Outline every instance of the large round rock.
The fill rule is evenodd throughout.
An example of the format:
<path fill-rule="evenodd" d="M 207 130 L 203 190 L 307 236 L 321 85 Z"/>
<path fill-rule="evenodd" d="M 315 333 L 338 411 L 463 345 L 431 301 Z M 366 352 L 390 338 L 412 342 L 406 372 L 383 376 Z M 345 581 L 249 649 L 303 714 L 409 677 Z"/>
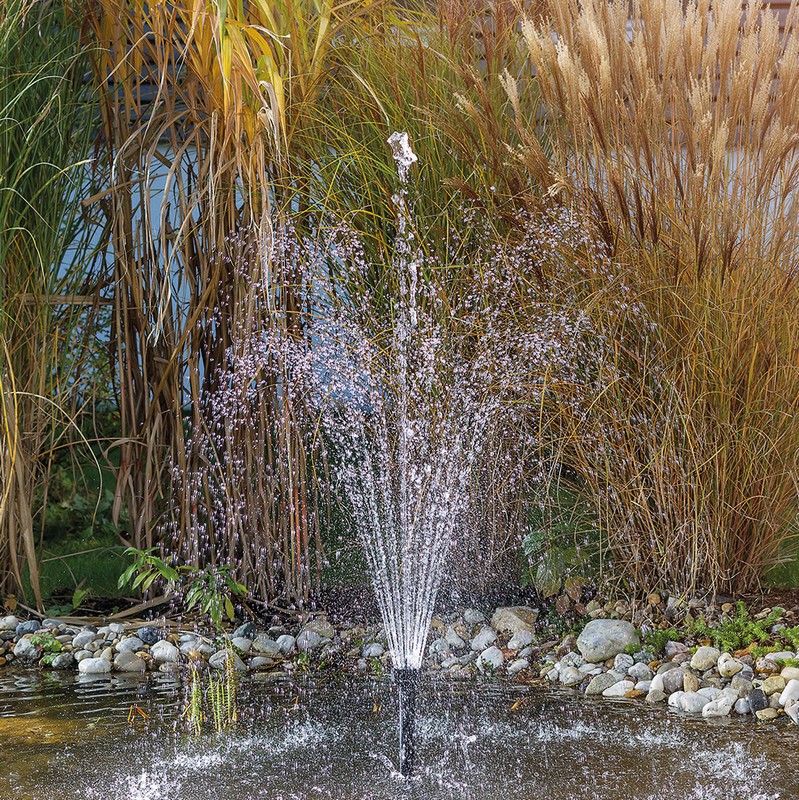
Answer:
<path fill-rule="evenodd" d="M 577 645 L 582 655 L 587 662 L 596 663 L 605 661 L 624 651 L 631 646 L 640 647 L 640 642 L 635 627 L 628 622 L 621 620 L 597 619 L 589 622 L 577 640 Z"/>

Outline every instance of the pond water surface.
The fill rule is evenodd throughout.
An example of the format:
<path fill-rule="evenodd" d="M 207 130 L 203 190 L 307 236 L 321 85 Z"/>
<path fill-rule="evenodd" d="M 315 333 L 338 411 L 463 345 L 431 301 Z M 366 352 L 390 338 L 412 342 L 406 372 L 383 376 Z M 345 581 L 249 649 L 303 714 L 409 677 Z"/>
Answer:
<path fill-rule="evenodd" d="M 661 707 L 604 702 L 492 682 L 452 684 L 428 679 L 420 688 L 417 738 L 418 772 L 410 781 L 396 775 L 396 690 L 388 679 L 242 681 L 241 722 L 232 733 L 189 735 L 179 720 L 184 704 L 179 682 L 168 676 L 130 679 L 65 676 L 50 672 L 0 675 L 0 799 L 5 800 L 101 800 L 256 800 L 386 800 L 390 798 L 502 800 L 661 800 L 668 797 L 695 800 L 790 800 L 799 797 L 799 728 L 734 720 L 693 719 Z M 149 717 L 135 711 L 133 722 L 127 721 L 133 705 Z"/>

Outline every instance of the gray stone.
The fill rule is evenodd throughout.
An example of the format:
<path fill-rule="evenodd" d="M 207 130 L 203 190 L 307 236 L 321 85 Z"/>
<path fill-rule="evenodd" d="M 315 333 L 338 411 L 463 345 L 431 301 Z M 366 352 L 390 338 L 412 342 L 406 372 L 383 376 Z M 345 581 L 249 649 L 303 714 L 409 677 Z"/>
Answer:
<path fill-rule="evenodd" d="M 111 662 L 103 658 L 85 658 L 79 662 L 78 669 L 81 674 L 103 674 L 111 671 Z"/>
<path fill-rule="evenodd" d="M 622 620 L 596 619 L 590 621 L 577 639 L 577 645 L 585 660 L 591 662 L 600 662 L 614 657 L 631 646 L 639 647 L 640 643 L 636 630 L 630 623 Z"/>
<path fill-rule="evenodd" d="M 279 641 L 274 640 L 267 635 L 262 633 L 257 636 L 252 642 L 252 650 L 268 657 L 273 658 L 281 654 L 281 647 Z M 292 649 L 294 645 L 294 637 L 289 637 L 291 640 Z"/>
<path fill-rule="evenodd" d="M 501 607 L 496 609 L 491 619 L 491 626 L 498 631 L 508 632 L 515 634 L 521 631 L 525 631 L 533 633 L 535 623 L 538 617 L 539 611 L 527 606 L 515 606 L 513 607 Z"/>
<path fill-rule="evenodd" d="M 463 616 L 464 620 L 467 624 L 474 625 L 484 623 L 486 619 L 482 612 L 473 608 L 465 609 Z"/>
<path fill-rule="evenodd" d="M 18 623 L 15 630 L 15 634 L 19 639 L 27 634 L 36 633 L 41 627 L 41 623 L 36 619 Z"/>
<path fill-rule="evenodd" d="M 151 648 L 151 656 L 156 664 L 169 663 L 177 663 L 180 659 L 180 652 L 178 648 L 170 642 L 165 640 L 157 641 Z"/>
<path fill-rule="evenodd" d="M 532 632 L 524 630 L 520 630 L 512 636 L 508 643 L 508 648 L 512 650 L 520 650 L 531 644 L 534 640 L 534 635 Z"/>
<path fill-rule="evenodd" d="M 504 657 L 502 652 L 497 646 L 492 646 L 481 652 L 476 662 L 478 669 L 482 672 L 489 670 L 495 670 L 501 667 L 504 662 Z"/>
<path fill-rule="evenodd" d="M 145 626 L 138 629 L 137 634 L 138 638 L 145 644 L 149 646 L 155 645 L 159 641 L 165 638 L 165 633 L 161 630 L 152 626 Z"/>
<path fill-rule="evenodd" d="M 740 673 L 734 675 L 729 686 L 735 690 L 736 690 L 741 698 L 745 698 L 751 691 L 753 687 L 752 681 L 747 679 Z"/>
<path fill-rule="evenodd" d="M 384 654 L 385 650 L 382 644 L 378 642 L 373 642 L 364 646 L 361 655 L 363 657 L 368 659 L 373 658 L 378 658 Z"/>
<path fill-rule="evenodd" d="M 213 654 L 209 659 L 209 665 L 214 669 L 221 670 L 225 669 L 230 650 L 222 649 Z M 247 667 L 241 659 L 236 653 L 232 653 L 234 668 L 237 671 L 246 671 Z"/>
<path fill-rule="evenodd" d="M 723 653 L 718 657 L 717 668 L 719 673 L 722 677 L 731 678 L 742 670 L 744 665 L 728 653 Z"/>
<path fill-rule="evenodd" d="M 669 661 L 660 664 L 657 668 L 656 673 L 659 675 L 672 670 L 680 668 L 680 665 L 673 661 Z"/>
<path fill-rule="evenodd" d="M 736 702 L 738 694 L 733 691 L 724 691 L 715 699 L 711 701 L 702 709 L 702 715 L 706 718 L 728 716 Z"/>
<path fill-rule="evenodd" d="M 752 690 L 747 697 L 751 709 L 753 713 L 757 713 L 760 710 L 768 707 L 768 699 L 766 695 L 761 689 L 757 688 Z"/>
<path fill-rule="evenodd" d="M 466 647 L 466 643 L 460 635 L 455 630 L 452 626 L 449 626 L 446 631 L 444 638 L 450 646 L 455 649 L 462 649 Z"/>
<path fill-rule="evenodd" d="M 683 692 L 679 704 L 680 709 L 688 713 L 700 713 L 711 701 L 706 697 L 695 692 Z"/>
<path fill-rule="evenodd" d="M 634 658 L 630 655 L 626 653 L 620 653 L 615 656 L 613 668 L 617 671 L 626 674 L 635 663 Z"/>
<path fill-rule="evenodd" d="M 93 642 L 97 634 L 88 630 L 84 630 L 73 637 L 72 644 L 75 649 L 83 649 L 89 644 Z"/>
<path fill-rule="evenodd" d="M 618 698 L 625 697 L 628 692 L 634 690 L 634 684 L 632 681 L 622 680 L 609 687 L 602 692 L 603 697 L 614 698 Z"/>
<path fill-rule="evenodd" d="M 565 686 L 573 686 L 582 682 L 583 676 L 581 672 L 575 667 L 568 666 L 558 671 L 559 673 L 559 681 Z"/>
<path fill-rule="evenodd" d="M 677 655 L 689 652 L 689 648 L 684 644 L 680 642 L 668 641 L 665 646 L 664 650 L 666 658 L 670 659 Z"/>
<path fill-rule="evenodd" d="M 650 688 L 650 690 L 646 697 L 646 703 L 658 703 L 667 700 L 668 696 L 661 690 L 654 689 Z"/>
<path fill-rule="evenodd" d="M 307 622 L 303 627 L 301 634 L 307 632 L 311 632 L 316 634 L 323 639 L 333 639 L 335 635 L 335 631 L 331 623 L 324 617 L 318 617 Z"/>
<path fill-rule="evenodd" d="M 296 641 L 296 644 L 299 650 L 303 652 L 312 651 L 321 647 L 327 640 L 316 632 L 312 630 L 303 630 L 298 637 Z"/>
<path fill-rule="evenodd" d="M 508 666 L 507 671 L 507 675 L 514 675 L 523 670 L 528 669 L 529 665 L 528 659 L 520 658 L 515 660 Z"/>
<path fill-rule="evenodd" d="M 789 717 L 795 724 L 799 725 L 799 702 L 790 705 L 785 708 L 785 712 Z"/>
<path fill-rule="evenodd" d="M 652 682 L 651 680 L 640 680 L 635 685 L 635 690 L 642 692 L 647 693 L 651 690 L 651 686 Z"/>
<path fill-rule="evenodd" d="M 491 626 L 483 626 L 479 632 L 474 637 L 471 642 L 471 649 L 476 652 L 482 652 L 496 641 L 497 637 L 496 631 Z"/>
<path fill-rule="evenodd" d="M 799 680 L 795 679 L 790 679 L 781 694 L 779 700 L 780 704 L 783 708 L 790 706 L 799 701 Z"/>
<path fill-rule="evenodd" d="M 663 682 L 663 690 L 666 694 L 670 695 L 675 692 L 683 689 L 685 672 L 683 670 L 678 668 L 664 673 L 660 676 Z"/>
<path fill-rule="evenodd" d="M 736 702 L 734 706 L 734 710 L 737 714 L 741 715 L 745 715 L 751 713 L 751 710 L 749 702 L 746 698 L 739 698 Z"/>
<path fill-rule="evenodd" d="M 602 673 L 593 678 L 586 688 L 585 693 L 588 696 L 595 696 L 600 695 L 618 682 L 615 677 L 608 673 Z"/>
<path fill-rule="evenodd" d="M 253 640 L 249 638 L 237 636 L 234 636 L 231 641 L 232 646 L 245 653 L 249 653 L 253 643 Z"/>
<path fill-rule="evenodd" d="M 448 642 L 443 637 L 432 641 L 428 647 L 428 655 L 450 655 L 450 648 Z"/>
<path fill-rule="evenodd" d="M 137 636 L 132 636 L 124 639 L 117 643 L 115 647 L 116 651 L 121 653 L 126 651 L 133 652 L 141 651 L 144 646 L 144 642 Z"/>
<path fill-rule="evenodd" d="M 577 652 L 570 652 L 565 654 L 559 662 L 562 667 L 569 666 L 580 668 L 586 663 L 585 659 Z"/>
<path fill-rule="evenodd" d="M 21 638 L 16 644 L 13 650 L 14 657 L 22 661 L 31 662 L 38 660 L 41 653 L 40 649 L 33 644 L 29 638 Z"/>
<path fill-rule="evenodd" d="M 117 622 L 109 623 L 108 628 L 110 632 L 117 635 L 120 635 L 125 632 L 126 626 L 124 623 Z"/>
<path fill-rule="evenodd" d="M 712 701 L 719 697 L 722 693 L 721 689 L 714 687 L 704 687 L 700 689 L 699 688 L 698 693 Z"/>
<path fill-rule="evenodd" d="M 114 668 L 121 672 L 144 672 L 146 669 L 146 662 L 132 651 L 128 650 L 123 650 L 118 653 L 114 660 Z"/>
<path fill-rule="evenodd" d="M 250 665 L 252 668 L 257 669 L 264 667 L 271 667 L 276 663 L 274 659 L 269 657 L 263 656 L 256 656 L 250 661 Z"/>
<path fill-rule="evenodd" d="M 252 622 L 246 622 L 241 625 L 234 631 L 233 638 L 241 637 L 242 638 L 246 638 L 251 640 L 255 637 L 257 632 L 256 627 Z"/>
<path fill-rule="evenodd" d="M 70 669 L 74 668 L 76 661 L 72 652 L 64 652 L 58 654 L 54 657 L 51 665 L 53 669 L 62 670 Z"/>
<path fill-rule="evenodd" d="M 642 681 L 651 681 L 653 678 L 653 673 L 651 669 L 647 664 L 641 663 L 637 663 L 628 669 L 628 674 L 637 680 Z"/>
<path fill-rule="evenodd" d="M 0 631 L 15 631 L 17 627 L 20 623 L 20 621 L 15 615 L 9 615 L 4 617 L 0 618 Z"/>
<path fill-rule="evenodd" d="M 74 651 L 74 657 L 77 662 L 79 662 L 87 658 L 93 657 L 90 651 L 83 649 Z"/>
<path fill-rule="evenodd" d="M 692 668 L 702 672 L 711 669 L 716 666 L 718 660 L 721 654 L 719 650 L 714 647 L 704 646 L 698 648 L 692 657 L 690 663 Z"/>
<path fill-rule="evenodd" d="M 288 634 L 283 634 L 277 637 L 276 642 L 281 653 L 285 655 L 291 653 L 294 649 L 296 645 L 296 638 Z"/>

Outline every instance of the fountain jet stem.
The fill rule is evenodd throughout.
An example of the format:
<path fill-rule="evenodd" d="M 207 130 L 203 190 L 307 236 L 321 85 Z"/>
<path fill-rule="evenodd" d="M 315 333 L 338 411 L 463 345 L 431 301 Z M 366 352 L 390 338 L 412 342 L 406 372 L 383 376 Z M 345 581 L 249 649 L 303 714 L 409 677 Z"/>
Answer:
<path fill-rule="evenodd" d="M 393 676 L 398 688 L 399 700 L 399 771 L 404 776 L 410 776 L 415 766 L 415 754 L 414 737 L 416 706 L 416 694 L 420 673 L 420 669 L 405 668 L 393 670 Z"/>

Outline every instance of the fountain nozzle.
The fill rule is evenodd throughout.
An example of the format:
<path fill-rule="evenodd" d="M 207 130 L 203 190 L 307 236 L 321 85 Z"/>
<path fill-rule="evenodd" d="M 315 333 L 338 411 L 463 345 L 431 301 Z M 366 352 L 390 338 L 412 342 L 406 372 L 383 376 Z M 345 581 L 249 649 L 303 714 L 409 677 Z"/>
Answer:
<path fill-rule="evenodd" d="M 398 687 L 399 701 L 399 770 L 402 775 L 407 777 L 413 772 L 415 761 L 414 730 L 415 726 L 416 698 L 416 693 L 421 670 L 417 668 L 393 669 L 393 678 Z"/>

